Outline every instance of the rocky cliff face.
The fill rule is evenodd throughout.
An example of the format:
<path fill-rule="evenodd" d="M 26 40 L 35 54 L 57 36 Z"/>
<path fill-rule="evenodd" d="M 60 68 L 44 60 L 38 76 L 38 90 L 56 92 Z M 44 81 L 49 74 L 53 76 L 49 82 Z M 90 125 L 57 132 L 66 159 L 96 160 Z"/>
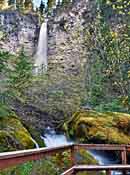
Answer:
<path fill-rule="evenodd" d="M 35 147 L 35 144 L 31 136 L 24 126 L 22 124 L 17 116 L 12 116 L 8 115 L 10 116 L 2 117 L 0 115 L 0 152 L 9 151 L 11 151 L 21 149 L 30 149 Z"/>
<path fill-rule="evenodd" d="M 85 95 L 85 72 L 84 74 L 85 68 L 88 58 L 85 45 L 84 44 L 84 39 L 85 35 L 84 31 L 85 27 L 90 23 L 93 18 L 93 12 L 95 9 L 92 10 L 93 4 L 94 1 L 88 1 L 84 0 L 80 1 L 76 0 L 74 2 L 66 7 L 60 7 L 55 11 L 53 16 L 49 17 L 48 22 L 48 62 L 49 62 L 47 75 L 44 75 L 47 77 L 43 77 L 43 82 L 40 86 L 38 81 L 34 86 L 35 86 L 33 90 L 29 91 L 29 95 L 32 99 L 30 100 L 31 104 L 41 110 L 43 114 L 40 114 L 41 119 L 36 115 L 38 119 L 44 121 L 48 125 L 54 124 L 57 127 L 61 126 L 61 122 L 67 117 L 71 116 L 72 113 L 80 106 L 83 99 Z M 37 122 L 39 129 L 41 126 Z"/>
<path fill-rule="evenodd" d="M 11 53 L 15 54 L 21 50 L 22 47 L 25 51 L 27 55 L 33 55 L 33 54 L 35 51 L 37 43 L 39 30 L 39 21 L 37 16 L 31 14 L 23 15 L 16 11 L 1 11 L 0 14 L 0 49 L 5 51 L 9 51 Z"/>
<path fill-rule="evenodd" d="M 86 54 L 84 44 L 84 28 L 94 17 L 94 13 L 93 15 L 94 7 L 92 11 L 92 8 L 94 3 L 89 1 L 84 0 L 80 1 L 75 0 L 72 4 L 68 5 L 67 7 L 57 8 L 56 12 L 54 12 L 54 16 L 49 19 L 49 24 L 48 22 L 49 28 L 49 34 L 48 43 L 49 47 L 48 54 L 49 63 L 51 68 L 58 67 L 58 70 L 61 71 L 68 73 L 72 73 L 77 75 L 83 67 L 86 62 Z M 58 66 L 53 66 L 56 65 Z"/>

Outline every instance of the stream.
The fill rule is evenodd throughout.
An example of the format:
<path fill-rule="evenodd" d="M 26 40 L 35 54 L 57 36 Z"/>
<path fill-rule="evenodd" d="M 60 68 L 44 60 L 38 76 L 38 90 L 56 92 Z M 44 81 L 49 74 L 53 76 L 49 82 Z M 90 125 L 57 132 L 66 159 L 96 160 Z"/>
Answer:
<path fill-rule="evenodd" d="M 45 143 L 46 146 L 48 147 L 52 147 L 65 145 L 74 143 L 74 141 L 70 140 L 68 140 L 66 136 L 64 135 L 66 134 L 60 133 L 56 133 L 54 129 L 51 129 L 50 127 L 47 127 L 46 131 L 45 129 L 45 133 L 44 136 L 41 136 L 41 139 L 43 139 Z M 111 152 L 109 153 L 107 153 L 103 151 L 99 151 L 93 150 L 91 151 L 89 151 L 92 156 L 98 161 L 100 165 L 106 165 L 119 164 L 120 162 L 120 160 L 116 158 L 118 157 L 113 155 L 115 154 Z M 113 175 L 123 175 L 122 173 L 117 171 L 113 171 L 112 174 Z"/>

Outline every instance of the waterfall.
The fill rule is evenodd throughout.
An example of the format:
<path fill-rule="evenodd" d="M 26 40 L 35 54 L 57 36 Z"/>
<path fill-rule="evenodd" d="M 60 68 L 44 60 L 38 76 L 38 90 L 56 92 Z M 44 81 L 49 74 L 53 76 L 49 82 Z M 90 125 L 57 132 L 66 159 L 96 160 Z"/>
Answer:
<path fill-rule="evenodd" d="M 0 21 L 1 25 L 4 25 L 4 15 L 1 15 L 1 20 Z"/>
<path fill-rule="evenodd" d="M 43 71 L 43 72 L 47 70 L 47 63 L 48 65 L 47 56 L 47 20 L 45 20 L 45 21 L 41 26 L 39 37 L 38 43 L 37 50 L 35 57 L 35 72 L 38 73 L 42 71 Z"/>
<path fill-rule="evenodd" d="M 35 139 L 31 138 L 31 139 L 35 145 L 35 146 L 38 150 L 39 146 Z"/>

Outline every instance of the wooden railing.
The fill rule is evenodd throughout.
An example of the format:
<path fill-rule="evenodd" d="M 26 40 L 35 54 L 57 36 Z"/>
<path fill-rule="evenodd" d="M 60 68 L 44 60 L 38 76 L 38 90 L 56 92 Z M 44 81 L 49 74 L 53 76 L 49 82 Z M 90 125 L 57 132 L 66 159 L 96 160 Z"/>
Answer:
<path fill-rule="evenodd" d="M 66 151 L 70 151 L 71 153 L 71 168 L 65 172 L 64 171 L 63 175 L 67 175 L 76 174 L 76 172 L 83 171 L 90 171 L 94 170 L 98 171 L 102 170 L 106 170 L 106 172 L 110 174 L 112 170 L 115 170 L 115 166 L 97 166 L 90 166 L 92 167 L 85 165 L 86 166 L 81 165 L 77 165 L 76 156 L 75 158 L 76 152 L 77 152 L 81 150 L 82 148 L 88 150 L 93 150 L 112 151 L 120 151 L 121 155 L 122 165 L 116 165 L 117 169 L 120 170 L 124 171 L 124 174 L 127 172 L 123 170 L 130 170 L 130 165 L 127 165 L 127 152 L 129 152 L 130 150 L 130 145 L 120 145 L 102 144 L 69 144 L 71 145 L 57 147 L 49 148 L 44 148 L 27 150 L 10 152 L 0 153 L 0 169 L 4 169 L 15 165 L 24 163 L 28 161 L 34 160 L 38 160 L 42 159 L 46 156 L 55 155 L 53 154 L 60 153 Z"/>
<path fill-rule="evenodd" d="M 64 175 L 75 175 L 79 172 L 87 172 L 85 171 L 89 172 L 94 171 L 92 172 L 97 171 L 95 172 L 102 171 L 106 171 L 106 175 L 111 175 L 111 172 L 117 170 L 115 171 L 119 171 L 123 172 L 123 175 L 126 175 L 128 170 L 130 170 L 130 165 L 109 165 L 105 166 L 101 165 L 103 166 L 91 165 L 76 165 L 78 166 L 74 166 L 63 173 L 61 174 Z"/>
<path fill-rule="evenodd" d="M 72 150 L 71 153 L 73 150 L 73 145 L 66 145 L 68 146 L 63 146 L 50 148 L 46 148 L 34 149 L 18 151 L 10 152 L 0 153 L 0 169 L 4 169 L 9 167 L 12 166 L 19 164 L 25 163 L 25 162 L 33 160 L 38 160 L 42 159 L 46 156 L 54 155 L 54 154 L 69 150 Z M 72 161 L 73 163 L 73 159 L 72 157 Z"/>

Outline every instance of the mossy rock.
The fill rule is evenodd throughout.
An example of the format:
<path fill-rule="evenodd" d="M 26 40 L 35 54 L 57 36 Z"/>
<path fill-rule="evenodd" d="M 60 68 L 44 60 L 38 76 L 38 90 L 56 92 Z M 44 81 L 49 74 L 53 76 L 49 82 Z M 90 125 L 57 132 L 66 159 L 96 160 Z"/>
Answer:
<path fill-rule="evenodd" d="M 123 144 L 130 144 L 130 116 L 129 114 L 114 112 L 110 112 L 102 113 L 90 110 L 81 110 L 77 112 L 72 116 L 72 117 L 65 125 L 67 129 L 66 129 L 70 136 L 73 136 L 80 140 L 81 142 L 92 143 L 104 143 Z"/>
<path fill-rule="evenodd" d="M 35 145 L 33 141 L 31 136 L 27 130 L 22 124 L 18 118 L 19 117 L 13 116 L 8 116 L 10 117 L 6 117 L 0 118 L 0 152 L 7 151 L 9 151 L 21 149 L 30 149 L 35 147 Z"/>

